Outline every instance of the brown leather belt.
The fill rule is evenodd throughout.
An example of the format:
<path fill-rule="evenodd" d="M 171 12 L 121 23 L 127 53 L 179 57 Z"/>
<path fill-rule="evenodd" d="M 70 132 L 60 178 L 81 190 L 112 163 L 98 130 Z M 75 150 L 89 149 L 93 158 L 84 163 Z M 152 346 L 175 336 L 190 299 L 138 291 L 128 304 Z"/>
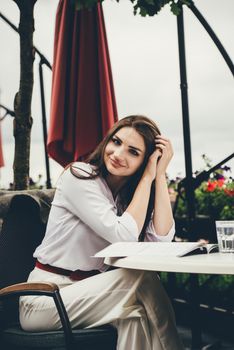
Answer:
<path fill-rule="evenodd" d="M 97 270 L 85 271 L 79 270 L 73 271 L 57 267 L 52 266 L 48 264 L 43 264 L 38 261 L 36 261 L 36 267 L 43 270 L 57 274 L 70 277 L 73 280 L 79 281 L 92 276 L 96 275 L 100 273 L 101 272 Z"/>

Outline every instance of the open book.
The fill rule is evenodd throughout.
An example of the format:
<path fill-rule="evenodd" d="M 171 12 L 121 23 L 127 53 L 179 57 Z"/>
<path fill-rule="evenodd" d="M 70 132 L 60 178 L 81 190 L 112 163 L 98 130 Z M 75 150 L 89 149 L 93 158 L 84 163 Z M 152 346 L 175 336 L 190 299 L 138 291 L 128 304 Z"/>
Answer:
<path fill-rule="evenodd" d="M 110 245 L 102 250 L 95 254 L 94 257 L 103 257 L 101 258 L 110 257 L 116 257 L 139 256 L 149 256 L 151 255 L 156 256 L 164 256 L 181 257 L 193 255 L 198 254 L 205 254 L 213 252 L 218 252 L 218 244 L 208 244 L 201 242 L 119 242 Z"/>

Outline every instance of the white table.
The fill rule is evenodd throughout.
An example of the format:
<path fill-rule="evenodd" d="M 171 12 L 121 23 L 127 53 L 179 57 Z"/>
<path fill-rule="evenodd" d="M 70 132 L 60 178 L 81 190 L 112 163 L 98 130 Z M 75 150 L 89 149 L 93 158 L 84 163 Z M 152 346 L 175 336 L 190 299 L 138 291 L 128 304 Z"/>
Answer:
<path fill-rule="evenodd" d="M 122 258 L 105 258 L 105 263 L 112 266 L 126 268 L 130 269 L 147 270 L 163 272 L 191 273 L 194 274 L 227 274 L 234 275 L 234 253 L 212 253 L 210 254 L 202 254 L 184 257 L 180 257 L 148 256 L 130 256 Z M 196 283 L 194 288 L 192 288 L 191 295 L 192 300 L 191 303 L 191 313 L 193 321 L 192 328 L 192 343 L 199 346 L 202 342 L 201 337 L 201 332 L 199 314 L 198 308 L 199 302 L 196 297 L 198 285 Z"/>
<path fill-rule="evenodd" d="M 171 257 L 143 256 L 130 256 L 123 258 L 105 258 L 105 263 L 108 265 L 125 268 L 133 269 L 170 272 L 191 273 L 218 274 L 229 274 L 234 275 L 234 253 L 212 253 L 210 254 L 202 254 L 184 257 Z"/>

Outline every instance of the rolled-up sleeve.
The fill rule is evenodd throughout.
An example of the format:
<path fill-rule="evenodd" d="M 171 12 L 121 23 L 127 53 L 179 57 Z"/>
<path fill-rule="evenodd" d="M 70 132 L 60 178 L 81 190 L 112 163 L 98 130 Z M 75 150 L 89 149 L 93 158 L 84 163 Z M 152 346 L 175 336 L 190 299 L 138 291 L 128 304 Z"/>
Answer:
<path fill-rule="evenodd" d="M 148 242 L 168 242 L 172 241 L 173 238 L 175 234 L 175 223 L 174 220 L 172 226 L 167 234 L 168 235 L 158 235 L 155 230 L 152 219 L 151 219 L 148 226 L 146 229 L 145 241 Z"/>
<path fill-rule="evenodd" d="M 62 176 L 60 184 L 60 190 L 63 201 L 63 206 L 81 221 L 92 229 L 92 231 L 107 241 L 113 243 L 121 241 L 137 241 L 139 234 L 137 224 L 133 217 L 129 213 L 125 212 L 120 216 L 116 215 L 115 204 L 111 202 L 107 196 L 106 196 L 98 178 L 92 179 L 79 179 L 72 175 L 68 169 Z"/>

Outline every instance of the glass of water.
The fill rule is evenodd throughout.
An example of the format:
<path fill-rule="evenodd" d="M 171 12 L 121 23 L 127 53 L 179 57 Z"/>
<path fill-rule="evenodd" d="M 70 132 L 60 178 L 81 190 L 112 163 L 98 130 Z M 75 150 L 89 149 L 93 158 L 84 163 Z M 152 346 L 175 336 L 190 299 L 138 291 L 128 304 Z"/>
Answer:
<path fill-rule="evenodd" d="M 224 253 L 229 252 L 234 253 L 234 221 L 216 221 L 216 230 L 218 243 L 219 247 L 219 251 Z"/>

